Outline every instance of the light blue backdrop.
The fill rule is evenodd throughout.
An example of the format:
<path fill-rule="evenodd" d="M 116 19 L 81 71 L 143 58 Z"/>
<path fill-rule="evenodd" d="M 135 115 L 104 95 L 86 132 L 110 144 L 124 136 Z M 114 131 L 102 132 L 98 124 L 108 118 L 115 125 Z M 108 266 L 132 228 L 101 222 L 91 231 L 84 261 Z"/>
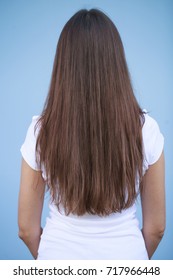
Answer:
<path fill-rule="evenodd" d="M 173 84 L 172 80 L 173 66 L 172 54 L 173 50 L 173 0 L 103 0 L 83 1 L 75 0 L 57 1 L 35 0 L 21 1 L 0 0 L 0 100 L 1 126 L 0 147 L 1 151 L 0 164 L 1 179 L 0 184 L 1 193 L 0 208 L 0 259 L 31 259 L 31 256 L 24 244 L 18 239 L 17 210 L 21 156 L 19 150 L 24 138 L 32 116 L 40 113 L 48 90 L 54 55 L 59 34 L 67 20 L 78 10 L 82 8 L 99 8 L 108 14 L 115 23 L 121 35 L 124 45 L 127 59 L 133 82 L 135 93 L 141 105 L 149 110 L 151 115 L 157 120 L 165 138 L 166 176 L 167 220 L 167 225 L 164 237 L 153 259 L 173 259 L 173 178 L 172 174 L 173 162 L 172 148 L 173 144 L 173 103 Z M 46 198 L 43 217 L 43 225 L 47 211 L 47 200 Z"/>

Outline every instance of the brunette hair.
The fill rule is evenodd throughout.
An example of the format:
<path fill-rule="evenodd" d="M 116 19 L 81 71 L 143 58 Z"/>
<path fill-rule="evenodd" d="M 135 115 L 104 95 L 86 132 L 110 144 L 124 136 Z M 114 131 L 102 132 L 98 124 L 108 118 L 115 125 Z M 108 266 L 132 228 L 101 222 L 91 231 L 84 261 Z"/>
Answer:
<path fill-rule="evenodd" d="M 96 9 L 81 10 L 74 14 L 65 25 L 60 35 L 57 47 L 49 91 L 44 108 L 38 123 L 40 128 L 36 144 L 37 161 L 44 166 L 48 180 L 48 184 L 53 200 L 57 206 L 63 205 L 66 214 L 72 213 L 78 215 L 82 215 L 86 213 L 101 215 L 101 216 L 120 211 L 129 207 L 133 204 L 137 196 L 136 183 L 136 177 L 141 181 L 142 175 L 143 152 L 142 143 L 142 119 L 143 113 L 134 95 L 131 84 L 122 43 L 119 33 L 112 21 L 102 12 Z"/>

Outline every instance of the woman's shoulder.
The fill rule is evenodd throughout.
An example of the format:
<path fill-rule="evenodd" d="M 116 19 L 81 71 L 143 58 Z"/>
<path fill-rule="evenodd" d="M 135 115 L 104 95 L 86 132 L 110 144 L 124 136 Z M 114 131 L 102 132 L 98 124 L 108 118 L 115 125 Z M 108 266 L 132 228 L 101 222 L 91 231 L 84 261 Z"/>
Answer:
<path fill-rule="evenodd" d="M 20 150 L 23 158 L 25 158 L 24 159 L 32 169 L 36 170 L 40 170 L 37 164 L 36 159 L 36 154 L 35 150 L 36 146 L 37 137 L 39 130 L 39 122 L 38 122 L 40 117 L 38 116 L 33 116 L 27 131 L 24 142 L 23 143 Z"/>
<path fill-rule="evenodd" d="M 142 111 L 144 112 L 143 115 L 144 119 L 143 130 L 142 128 L 143 133 L 151 132 L 151 130 L 159 129 L 158 123 L 157 122 L 154 118 L 150 116 L 148 112 L 145 110 Z"/>
<path fill-rule="evenodd" d="M 28 138 L 29 136 L 32 140 L 33 139 L 35 138 L 36 140 L 39 130 L 40 126 L 39 122 L 40 116 L 38 115 L 34 115 L 32 118 L 28 128 L 27 132 Z"/>
<path fill-rule="evenodd" d="M 162 133 L 161 132 L 158 124 L 156 120 L 147 113 L 145 109 L 144 112 L 144 124 L 142 130 L 143 143 L 145 155 L 145 158 L 149 166 L 155 163 L 159 158 L 163 149 L 164 142 L 164 138 Z"/>
<path fill-rule="evenodd" d="M 40 118 L 40 116 L 38 115 L 34 115 L 31 120 L 30 126 L 33 127 L 35 127 L 38 122 Z"/>

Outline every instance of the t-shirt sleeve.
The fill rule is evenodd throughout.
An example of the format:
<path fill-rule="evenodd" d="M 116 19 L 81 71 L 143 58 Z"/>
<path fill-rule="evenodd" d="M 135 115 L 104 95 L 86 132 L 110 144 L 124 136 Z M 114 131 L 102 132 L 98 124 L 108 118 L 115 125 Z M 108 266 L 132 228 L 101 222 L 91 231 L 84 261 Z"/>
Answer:
<path fill-rule="evenodd" d="M 155 163 L 159 158 L 160 157 L 163 150 L 164 144 L 164 138 L 156 121 L 151 117 L 147 114 L 145 114 L 145 121 L 143 129 L 143 140 L 145 155 L 145 159 L 147 163 L 147 165 L 151 165 Z"/>
<path fill-rule="evenodd" d="M 38 128 L 35 132 L 35 126 L 38 120 L 38 116 L 34 116 L 32 119 L 32 121 L 27 131 L 27 132 L 24 143 L 23 143 L 20 150 L 23 158 L 31 168 L 37 171 L 41 170 L 36 162 L 36 150 L 35 152 L 36 145 L 36 141 L 38 132 Z"/>

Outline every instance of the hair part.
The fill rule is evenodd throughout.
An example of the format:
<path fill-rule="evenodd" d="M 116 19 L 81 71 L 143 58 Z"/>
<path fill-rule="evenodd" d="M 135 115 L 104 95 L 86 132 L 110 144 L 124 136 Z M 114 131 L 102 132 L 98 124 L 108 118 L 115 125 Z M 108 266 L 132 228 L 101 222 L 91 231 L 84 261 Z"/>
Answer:
<path fill-rule="evenodd" d="M 137 197 L 136 184 L 137 174 L 141 182 L 142 175 L 143 152 L 142 143 L 142 119 L 143 113 L 134 95 L 128 71 L 122 42 L 117 29 L 111 20 L 101 11 L 94 9 L 91 10 L 81 10 L 71 17 L 62 30 L 58 43 L 55 57 L 50 87 L 43 111 L 39 119 L 40 129 L 37 140 L 36 150 L 38 155 L 37 160 L 45 168 L 52 199 L 58 207 L 62 204 L 67 215 L 71 213 L 78 215 L 82 215 L 86 213 L 101 215 L 107 215 L 113 212 L 119 212 L 131 206 Z"/>

